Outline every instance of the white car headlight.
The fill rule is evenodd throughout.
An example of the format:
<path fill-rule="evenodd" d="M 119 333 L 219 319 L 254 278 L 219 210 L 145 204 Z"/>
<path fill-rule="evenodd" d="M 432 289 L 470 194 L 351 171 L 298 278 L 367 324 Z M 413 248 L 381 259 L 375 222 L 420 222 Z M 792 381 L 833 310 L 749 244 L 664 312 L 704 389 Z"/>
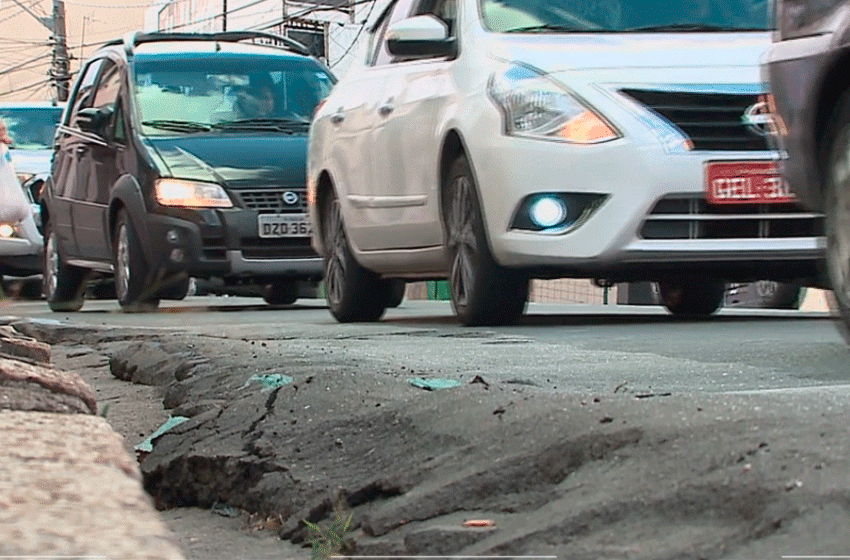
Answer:
<path fill-rule="evenodd" d="M 513 63 L 492 76 L 488 84 L 488 93 L 503 113 L 505 122 L 505 133 L 509 135 L 582 144 L 593 144 L 612 140 L 622 136 L 606 120 L 559 84 L 533 68 Z"/>
<path fill-rule="evenodd" d="M 196 208 L 233 208 L 233 203 L 225 191 L 220 185 L 213 183 L 206 183 L 174 179 L 161 179 L 156 182 L 155 189 L 155 196 L 157 201 L 164 206 L 189 207 Z"/>

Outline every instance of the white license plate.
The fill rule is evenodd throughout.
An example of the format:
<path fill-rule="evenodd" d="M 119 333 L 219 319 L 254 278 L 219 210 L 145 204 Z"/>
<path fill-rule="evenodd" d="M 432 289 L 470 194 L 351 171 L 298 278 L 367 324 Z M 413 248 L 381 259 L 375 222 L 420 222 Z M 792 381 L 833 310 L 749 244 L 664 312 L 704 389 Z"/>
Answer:
<path fill-rule="evenodd" d="M 309 218 L 307 214 L 260 214 L 258 218 L 259 238 L 266 238 L 310 237 L 311 233 L 311 228 Z"/>

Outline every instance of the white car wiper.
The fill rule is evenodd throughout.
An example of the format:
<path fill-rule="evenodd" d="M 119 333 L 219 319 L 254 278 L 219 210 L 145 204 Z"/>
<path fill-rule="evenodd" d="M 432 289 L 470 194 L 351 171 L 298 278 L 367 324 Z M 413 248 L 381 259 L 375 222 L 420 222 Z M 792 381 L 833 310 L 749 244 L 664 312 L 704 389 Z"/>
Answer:
<path fill-rule="evenodd" d="M 612 32 L 610 29 L 592 29 L 568 25 L 558 24 L 539 24 L 541 25 L 526 26 L 505 30 L 504 33 L 537 33 L 556 32 L 579 33 Z"/>
<path fill-rule="evenodd" d="M 188 133 L 199 132 L 207 132 L 211 130 L 211 125 L 204 123 L 190 121 L 174 120 L 150 120 L 146 121 L 142 121 L 142 125 L 164 130 L 176 132 L 184 132 Z"/>

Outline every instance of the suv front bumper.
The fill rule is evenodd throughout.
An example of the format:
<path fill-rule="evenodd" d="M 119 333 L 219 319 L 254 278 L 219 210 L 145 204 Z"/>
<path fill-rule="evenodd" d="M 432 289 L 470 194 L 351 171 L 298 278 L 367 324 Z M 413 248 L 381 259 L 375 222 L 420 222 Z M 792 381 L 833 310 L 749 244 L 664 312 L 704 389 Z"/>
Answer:
<path fill-rule="evenodd" d="M 164 270 L 171 272 L 185 271 L 191 276 L 204 278 L 237 276 L 245 278 L 256 277 L 266 278 L 283 277 L 310 279 L 320 279 L 323 272 L 323 261 L 310 246 L 310 238 L 297 238 L 282 240 L 278 243 L 258 239 L 256 213 L 238 209 L 234 211 L 222 212 L 207 210 L 196 212 L 197 221 L 156 214 L 147 215 L 148 245 L 151 261 Z"/>

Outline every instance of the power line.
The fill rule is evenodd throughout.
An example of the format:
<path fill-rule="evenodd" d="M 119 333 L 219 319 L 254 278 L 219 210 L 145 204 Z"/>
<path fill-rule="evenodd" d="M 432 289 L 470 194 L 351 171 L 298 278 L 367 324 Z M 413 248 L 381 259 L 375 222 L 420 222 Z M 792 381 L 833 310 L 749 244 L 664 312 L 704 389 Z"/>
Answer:
<path fill-rule="evenodd" d="M 117 5 L 119 4 L 99 4 L 80 2 L 69 0 L 64 0 L 64 4 L 81 7 L 99 8 L 122 9 L 128 9 L 147 8 L 161 6 L 168 4 L 165 2 L 153 2 L 141 4 Z"/>
<path fill-rule="evenodd" d="M 341 62 L 352 50 L 358 42 L 360 37 L 368 22 L 373 12 L 377 2 L 373 2 L 367 15 L 360 28 L 357 32 L 354 38 L 349 46 L 337 60 L 334 64 L 330 64 L 330 68 L 333 68 Z"/>
<path fill-rule="evenodd" d="M 47 84 L 51 82 L 51 78 L 48 78 L 31 84 L 0 93 L 0 97 L 13 94 L 27 91 L 33 88 Z"/>
<path fill-rule="evenodd" d="M 0 70 L 0 76 L 12 73 L 16 71 L 19 71 L 35 65 L 50 57 L 50 54 L 44 54 L 39 56 L 20 63 L 14 66 Z"/>

